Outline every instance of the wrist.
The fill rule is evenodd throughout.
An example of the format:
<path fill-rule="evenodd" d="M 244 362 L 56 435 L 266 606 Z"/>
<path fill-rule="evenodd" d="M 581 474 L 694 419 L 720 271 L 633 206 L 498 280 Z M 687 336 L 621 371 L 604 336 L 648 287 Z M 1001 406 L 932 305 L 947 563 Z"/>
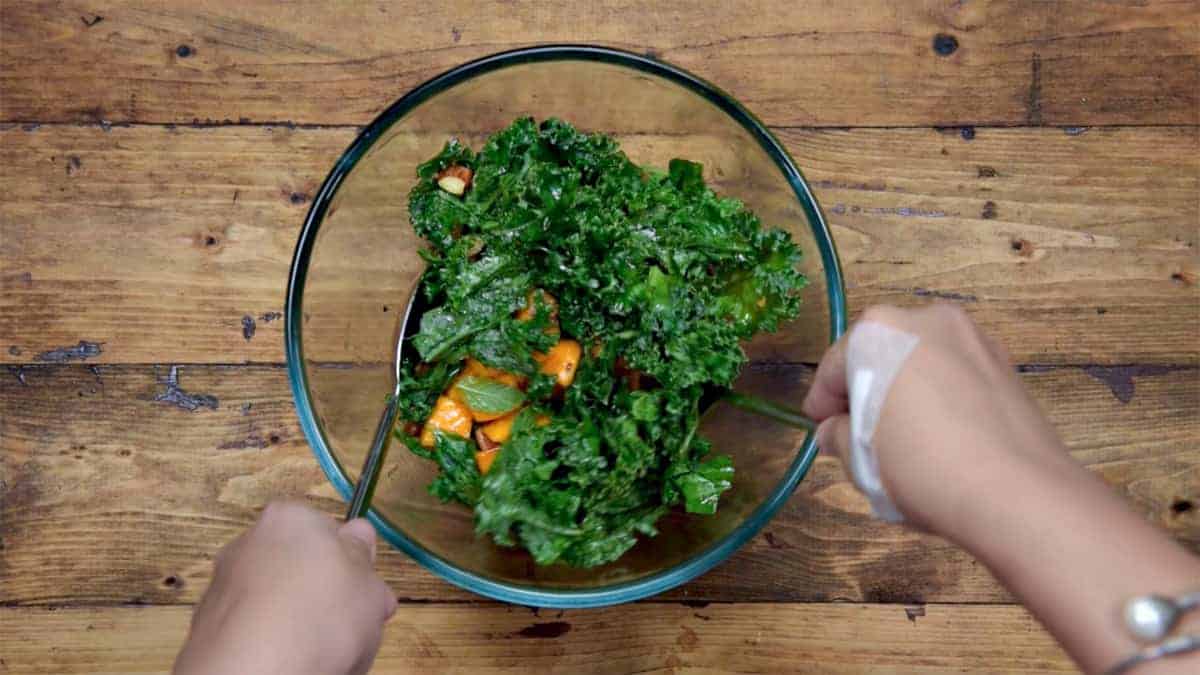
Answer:
<path fill-rule="evenodd" d="M 296 614 L 281 611 L 270 603 L 243 602 L 236 605 L 202 636 L 192 636 L 181 652 L 175 672 L 181 675 L 214 675 L 239 672 L 270 673 L 287 673 L 291 675 L 315 675 L 350 672 L 355 660 L 354 655 L 344 648 L 345 640 L 334 631 L 316 632 L 311 618 L 295 620 Z"/>
<path fill-rule="evenodd" d="M 1056 637 L 1086 671 L 1101 671 L 1141 647 L 1126 628 L 1122 614 L 1125 603 L 1133 597 L 1153 593 L 1173 595 L 1190 589 L 1200 577 L 1200 564 L 1188 552 L 1138 515 L 1101 480 L 1061 451 L 1053 453 L 1014 453 L 1011 458 L 980 472 L 988 481 L 976 485 L 979 498 L 963 506 L 942 534 L 978 558 Z"/>
<path fill-rule="evenodd" d="M 1028 458 L 998 453 L 989 461 L 979 463 L 969 478 L 956 481 L 958 487 L 952 489 L 957 496 L 948 502 L 945 510 L 933 527 L 934 531 L 985 561 L 992 548 L 999 544 L 1009 547 L 1032 535 L 1037 528 L 1053 520 L 1062 502 L 1069 501 L 1084 469 L 1072 463 L 1066 467 L 1052 463 L 1032 462 Z"/>

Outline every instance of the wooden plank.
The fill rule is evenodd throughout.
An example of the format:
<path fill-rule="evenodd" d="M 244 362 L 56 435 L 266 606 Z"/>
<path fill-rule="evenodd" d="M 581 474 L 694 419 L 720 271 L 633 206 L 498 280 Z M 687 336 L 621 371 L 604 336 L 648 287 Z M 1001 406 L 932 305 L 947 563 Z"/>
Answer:
<path fill-rule="evenodd" d="M 1200 128 L 1104 128 L 1071 135 L 1058 130 L 980 129 L 967 141 L 958 132 L 912 129 L 783 132 L 781 136 L 807 174 L 833 226 L 846 271 L 851 310 L 882 302 L 906 305 L 941 297 L 961 302 L 1024 363 L 1196 364 L 1200 356 L 1194 337 L 1200 329 L 1200 273 L 1195 224 L 1200 221 Z M 294 243 L 310 199 L 327 170 L 354 134 L 346 129 L 93 127 L 10 125 L 0 131 L 0 187 L 6 199 L 0 204 L 0 362 L 20 363 L 64 356 L 56 349 L 94 342 L 90 363 L 281 362 L 283 292 Z M 377 222 L 389 224 L 350 242 L 343 258 L 355 302 L 316 317 L 343 339 L 324 340 L 328 360 L 361 358 L 354 349 L 336 353 L 345 336 L 385 336 L 375 342 L 385 352 L 405 280 L 367 253 L 391 232 L 407 231 L 402 213 L 384 212 Z M 769 343 L 761 358 L 812 361 L 820 355 L 811 345 L 789 338 Z M 647 161 L 670 149 L 652 137 L 633 137 L 629 150 Z M 723 169 L 715 155 L 710 176 Z"/>
<path fill-rule="evenodd" d="M 1095 129 L 1063 132 L 987 129 L 964 135 L 957 130 L 781 132 L 785 143 L 812 183 L 830 221 L 846 272 L 850 307 L 856 310 L 877 303 L 908 305 L 936 298 L 963 303 L 981 326 L 1008 346 L 1019 363 L 1196 363 L 1200 352 L 1194 336 L 1200 332 L 1200 260 L 1197 225 L 1200 221 L 1200 130 L 1163 128 L 1143 137 L 1140 130 Z M 1132 149 L 1132 138 L 1141 136 L 1155 151 Z M 1174 144 L 1197 150 L 1176 154 L 1167 149 Z"/>
<path fill-rule="evenodd" d="M 372 673 L 436 673 L 788 672 L 858 673 L 867 672 L 1076 672 L 1070 660 L 1036 622 L 1021 607 L 986 605 L 929 605 L 918 607 L 837 604 L 715 605 L 699 608 L 660 604 L 639 604 L 601 610 L 532 613 L 524 608 L 494 605 L 403 604 L 388 626 Z M 0 608 L 0 650 L 7 673 L 166 673 L 186 634 L 192 608 L 177 606 L 46 608 Z"/>
<path fill-rule="evenodd" d="M 773 125 L 856 126 L 991 124 L 1196 124 L 1200 86 L 1200 10 L 1191 2 L 1087 3 L 960 2 L 931 0 L 899 6 L 882 0 L 859 2 L 760 0 L 752 10 L 743 3 L 676 3 L 659 7 L 619 0 L 567 5 L 453 0 L 439 3 L 324 2 L 310 0 L 279 9 L 269 3 L 144 3 L 128 0 L 97 7 L 81 0 L 4 3 L 5 40 L 0 47 L 0 98 L 3 120 L 42 121 L 189 122 L 193 120 L 362 124 L 416 84 L 469 59 L 515 47 L 552 42 L 593 42 L 655 55 L 713 81 Z"/>
<path fill-rule="evenodd" d="M 175 391 L 168 387 L 169 367 L 73 364 L 14 367 L 0 374 L 0 538 L 0 604 L 193 603 L 208 582 L 212 555 L 252 522 L 267 500 L 287 496 L 303 498 L 334 514 L 342 508 L 313 458 L 298 427 L 283 368 L 268 366 L 186 366 L 176 369 Z M 715 570 L 663 597 L 676 600 L 731 601 L 1004 602 L 1010 598 L 977 562 L 947 543 L 875 521 L 834 460 L 822 457 L 786 506 L 760 535 Z M 1022 375 L 1077 457 L 1133 502 L 1135 508 L 1193 550 L 1200 551 L 1200 417 L 1200 378 L 1195 368 L 1087 369 L 1046 367 Z M 437 580 L 406 557 L 389 548 L 381 553 L 380 570 L 401 597 L 424 600 L 468 599 L 473 596 Z M 750 370 L 751 388 L 792 381 L 792 388 L 776 391 L 783 401 L 798 398 L 809 373 L 806 369 L 761 367 Z M 362 405 L 371 425 L 377 413 Z M 377 497 L 389 500 L 386 482 Z"/>

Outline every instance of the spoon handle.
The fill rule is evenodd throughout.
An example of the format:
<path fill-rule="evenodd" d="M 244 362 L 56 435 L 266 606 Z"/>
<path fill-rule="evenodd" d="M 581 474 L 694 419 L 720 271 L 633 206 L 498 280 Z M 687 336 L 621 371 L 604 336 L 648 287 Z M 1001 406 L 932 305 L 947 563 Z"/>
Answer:
<path fill-rule="evenodd" d="M 786 425 L 814 432 L 817 426 L 813 420 L 794 410 L 758 397 L 727 391 L 722 396 L 723 400 L 746 411 L 766 417 Z"/>
<path fill-rule="evenodd" d="M 359 478 L 350 501 L 346 516 L 347 521 L 365 516 L 370 507 L 370 504 L 389 441 L 397 412 L 397 397 L 393 395 L 389 399 L 380 419 L 370 450 L 366 456 Z"/>

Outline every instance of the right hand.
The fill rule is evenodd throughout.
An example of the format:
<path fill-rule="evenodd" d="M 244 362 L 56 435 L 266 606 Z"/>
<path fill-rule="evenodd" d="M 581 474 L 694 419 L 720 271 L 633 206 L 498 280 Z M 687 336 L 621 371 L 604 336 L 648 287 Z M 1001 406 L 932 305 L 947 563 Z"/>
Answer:
<path fill-rule="evenodd" d="M 869 308 L 862 317 L 917 336 L 920 340 L 893 380 L 872 438 L 882 485 L 908 522 L 953 541 L 975 556 L 1043 623 L 1086 672 L 1101 672 L 1140 648 L 1119 619 L 1124 601 L 1149 592 L 1172 596 L 1195 588 L 1200 575 L 1200 560 L 1128 508 L 1101 479 L 1074 462 L 1044 415 L 1023 387 L 1003 349 L 976 326 L 961 309 L 947 304 L 909 310 L 885 307 Z M 818 444 L 847 458 L 850 431 L 847 414 L 846 337 L 842 338 L 821 360 L 815 383 L 803 406 L 808 415 L 820 421 Z M 1167 658 L 1141 667 L 1137 673 L 1195 673 L 1200 656 Z M 1189 616 L 1179 625 L 1178 632 L 1194 632 L 1200 617 Z"/>
<path fill-rule="evenodd" d="M 938 304 L 916 309 L 877 306 L 865 311 L 861 320 L 881 323 L 917 336 L 920 341 L 891 384 L 872 442 L 877 453 L 883 486 L 909 523 L 953 539 L 974 502 L 996 492 L 999 479 L 1011 477 L 1004 489 L 1010 499 L 1020 498 L 1010 492 L 1020 489 L 1022 474 L 1056 469 L 1078 471 L 1049 422 L 1025 390 L 1002 347 L 978 328 L 965 312 L 955 305 Z M 805 401 L 803 410 L 820 423 L 817 445 L 846 459 L 850 433 L 847 398 L 846 353 L 848 333 L 829 350 L 819 365 L 816 380 Z"/>

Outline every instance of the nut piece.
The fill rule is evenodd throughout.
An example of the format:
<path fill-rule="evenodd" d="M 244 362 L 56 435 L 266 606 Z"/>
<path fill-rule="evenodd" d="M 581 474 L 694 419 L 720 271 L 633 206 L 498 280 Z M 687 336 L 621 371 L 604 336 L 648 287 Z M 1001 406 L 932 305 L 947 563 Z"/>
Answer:
<path fill-rule="evenodd" d="M 459 178 L 454 176 L 444 176 L 437 181 L 439 187 L 443 190 L 454 195 L 459 196 L 464 195 L 466 188 L 466 183 Z"/>
<path fill-rule="evenodd" d="M 471 181 L 473 174 L 472 170 L 464 166 L 458 165 L 453 165 L 445 168 L 436 175 L 436 180 L 439 187 L 443 190 L 453 195 L 460 196 L 464 194 Z"/>
<path fill-rule="evenodd" d="M 493 450 L 499 447 L 500 443 L 490 438 L 483 427 L 477 427 L 474 434 L 476 442 L 481 451 L 485 452 Z"/>

